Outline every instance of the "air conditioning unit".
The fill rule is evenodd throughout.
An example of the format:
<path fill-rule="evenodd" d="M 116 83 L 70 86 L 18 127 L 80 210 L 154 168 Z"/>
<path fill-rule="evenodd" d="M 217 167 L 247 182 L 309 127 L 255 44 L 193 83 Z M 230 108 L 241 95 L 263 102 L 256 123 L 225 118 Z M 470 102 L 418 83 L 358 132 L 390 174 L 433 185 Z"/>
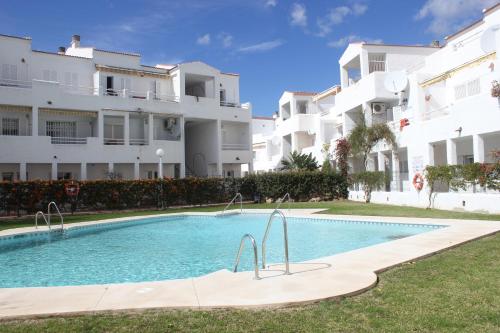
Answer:
<path fill-rule="evenodd" d="M 175 118 L 168 118 L 163 121 L 164 128 L 165 130 L 169 130 L 173 129 L 174 126 L 177 125 L 177 119 Z"/>
<path fill-rule="evenodd" d="M 382 114 L 386 112 L 387 107 L 385 103 L 377 102 L 375 102 L 371 104 L 372 112 L 374 114 Z"/>

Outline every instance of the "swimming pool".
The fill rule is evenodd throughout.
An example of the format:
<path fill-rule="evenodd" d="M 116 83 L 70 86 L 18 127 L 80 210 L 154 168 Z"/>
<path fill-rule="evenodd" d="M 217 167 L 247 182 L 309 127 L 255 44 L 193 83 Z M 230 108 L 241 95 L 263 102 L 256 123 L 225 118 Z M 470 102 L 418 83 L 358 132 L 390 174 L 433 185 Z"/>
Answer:
<path fill-rule="evenodd" d="M 203 215 L 188 215 L 166 216 L 69 228 L 62 232 L 44 232 L 5 237 L 0 237 L 0 288 L 102 284 L 179 279 L 200 276 L 223 269 L 232 269 L 241 237 L 246 233 L 251 233 L 259 245 L 259 258 L 261 257 L 260 246 L 269 214 L 237 214 L 222 217 Z M 297 262 L 323 257 L 433 230 L 442 226 L 430 225 L 351 221 L 314 218 L 288 217 L 288 230 L 290 261 Z M 267 263 L 283 262 L 283 233 L 281 224 L 277 219 L 272 226 L 267 246 Z M 247 244 L 241 259 L 240 270 L 252 270 L 251 247 Z"/>

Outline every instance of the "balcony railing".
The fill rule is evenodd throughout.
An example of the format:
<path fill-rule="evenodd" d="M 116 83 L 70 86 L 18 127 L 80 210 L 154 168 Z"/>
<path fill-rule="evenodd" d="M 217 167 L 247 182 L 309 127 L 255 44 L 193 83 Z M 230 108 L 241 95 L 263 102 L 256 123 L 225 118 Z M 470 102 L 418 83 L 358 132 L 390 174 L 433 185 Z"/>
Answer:
<path fill-rule="evenodd" d="M 104 138 L 104 144 L 107 145 L 123 145 L 125 144 L 125 140 L 122 138 Z"/>
<path fill-rule="evenodd" d="M 69 137 L 51 137 L 51 144 L 64 144 L 62 145 L 71 144 L 87 144 L 87 138 Z"/>
<path fill-rule="evenodd" d="M 249 145 L 247 144 L 237 144 L 223 143 L 222 146 L 222 150 L 249 150 Z"/>
<path fill-rule="evenodd" d="M 228 107 L 232 107 L 241 108 L 241 104 L 233 102 L 224 101 L 220 101 L 220 106 Z"/>
<path fill-rule="evenodd" d="M 129 139 L 129 145 L 135 145 L 139 146 L 148 145 L 148 139 L 142 138 L 133 138 Z"/>
<path fill-rule="evenodd" d="M 13 80 L 0 78 L 0 86 L 4 87 L 23 88 L 30 88 L 33 86 L 32 85 L 31 81 Z"/>

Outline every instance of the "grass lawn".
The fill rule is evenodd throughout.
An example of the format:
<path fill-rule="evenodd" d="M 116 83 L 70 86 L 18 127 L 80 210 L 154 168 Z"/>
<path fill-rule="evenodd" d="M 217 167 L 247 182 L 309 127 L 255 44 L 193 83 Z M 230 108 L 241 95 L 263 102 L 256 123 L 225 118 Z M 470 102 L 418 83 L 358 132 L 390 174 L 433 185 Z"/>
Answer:
<path fill-rule="evenodd" d="M 411 264 L 405 264 L 381 274 L 378 286 L 364 294 L 339 300 L 325 301 L 316 304 L 277 309 L 257 310 L 245 310 L 179 311 L 171 310 L 130 313 L 84 315 L 61 318 L 0 322 L 0 332 L 189 332 L 464 332 L 500 332 L 500 233 Z"/>
<path fill-rule="evenodd" d="M 290 204 L 292 208 L 323 208 L 328 210 L 323 213 L 330 214 L 353 215 L 378 216 L 422 217 L 429 218 L 469 219 L 486 220 L 500 220 L 500 214 L 494 214 L 469 213 L 432 209 L 430 210 L 419 208 L 379 204 L 368 204 L 351 201 L 334 201 L 332 202 L 321 202 L 317 203 L 299 202 Z M 113 218 L 177 212 L 201 212 L 218 211 L 223 209 L 224 205 L 219 206 L 201 207 L 181 209 L 176 208 L 163 210 L 134 211 L 91 214 L 84 214 L 64 217 L 65 223 L 70 223 L 92 221 Z M 34 226 L 34 217 L 7 220 L 0 220 L 0 230 L 30 226 Z M 275 208 L 277 204 L 246 204 L 245 208 Z M 53 223 L 58 225 L 59 221 L 58 217 L 53 217 Z M 287 202 L 282 205 L 283 210 L 287 208 Z"/>

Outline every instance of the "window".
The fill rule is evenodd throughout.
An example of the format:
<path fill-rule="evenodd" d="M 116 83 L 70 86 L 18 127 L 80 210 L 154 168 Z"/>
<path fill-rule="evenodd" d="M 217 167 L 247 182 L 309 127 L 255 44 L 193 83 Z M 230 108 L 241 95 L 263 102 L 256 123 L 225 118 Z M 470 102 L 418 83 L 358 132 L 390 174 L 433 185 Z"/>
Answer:
<path fill-rule="evenodd" d="M 369 73 L 380 71 L 384 72 L 385 70 L 385 66 L 386 58 L 385 54 L 369 54 L 368 59 L 369 57 Z"/>
<path fill-rule="evenodd" d="M 14 173 L 12 172 L 3 172 L 2 175 L 2 181 L 6 181 L 10 182 L 14 181 Z"/>
<path fill-rule="evenodd" d="M 455 86 L 455 99 L 457 100 L 463 98 L 465 98 L 467 94 L 466 91 L 466 85 L 464 84 L 459 85 Z"/>
<path fill-rule="evenodd" d="M 67 137 L 76 138 L 76 122 L 66 121 L 46 121 L 46 135 L 53 137 L 60 137 L 69 138 Z"/>
<path fill-rule="evenodd" d="M 114 77 L 112 76 L 106 76 L 106 95 L 116 96 L 117 95 L 115 91 L 114 90 Z"/>
<path fill-rule="evenodd" d="M 72 173 L 70 172 L 58 172 L 57 177 L 58 180 L 67 180 L 72 179 Z"/>
<path fill-rule="evenodd" d="M 158 172 L 156 171 L 148 171 L 147 174 L 147 178 L 150 179 L 157 179 L 158 177 Z"/>
<path fill-rule="evenodd" d="M 19 119 L 15 118 L 2 118 L 2 135 L 7 135 L 18 136 L 19 134 Z"/>
<path fill-rule="evenodd" d="M 221 102 L 225 102 L 226 100 L 226 90 L 222 89 L 220 91 L 220 100 Z"/>
<path fill-rule="evenodd" d="M 477 79 L 470 81 L 467 84 L 467 95 L 469 96 L 476 95 L 480 93 L 480 81 L 478 77 Z"/>
<path fill-rule="evenodd" d="M 6 64 L 2 64 L 1 76 L 2 80 L 5 84 L 11 84 L 16 83 L 14 82 L 18 80 L 17 70 L 17 66 L 15 65 Z"/>
<path fill-rule="evenodd" d="M 50 81 L 57 82 L 57 72 L 53 70 L 44 70 L 42 73 L 42 79 L 45 81 Z"/>
<path fill-rule="evenodd" d="M 473 155 L 464 155 L 463 158 L 463 165 L 467 165 L 472 164 L 474 163 L 474 159 Z"/>

